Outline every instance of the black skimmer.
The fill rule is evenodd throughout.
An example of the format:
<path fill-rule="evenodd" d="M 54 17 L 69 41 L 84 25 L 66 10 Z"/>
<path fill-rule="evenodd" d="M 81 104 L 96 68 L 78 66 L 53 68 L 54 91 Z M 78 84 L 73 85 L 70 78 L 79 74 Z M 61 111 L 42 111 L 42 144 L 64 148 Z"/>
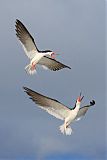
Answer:
<path fill-rule="evenodd" d="M 72 131 L 71 127 L 69 126 L 73 121 L 78 120 L 83 116 L 84 116 L 87 111 L 89 108 L 89 107 L 94 105 L 95 103 L 95 102 L 93 99 L 90 103 L 90 104 L 85 106 L 81 108 L 80 107 L 81 102 L 84 96 L 81 97 L 81 93 L 80 95 L 77 99 L 74 107 L 73 108 L 69 108 L 58 101 L 54 99 L 48 97 L 34 91 L 28 88 L 24 87 L 23 87 L 25 91 L 30 97 L 30 99 L 32 99 L 39 107 L 48 112 L 48 113 L 61 120 L 64 120 L 64 124 L 60 126 L 60 130 L 63 134 L 70 135 L 71 135 Z"/>
<path fill-rule="evenodd" d="M 71 69 L 70 67 L 65 65 L 60 62 L 59 62 L 56 60 L 55 59 L 56 54 L 52 51 L 50 50 L 41 51 L 38 49 L 36 44 L 35 43 L 34 39 L 26 28 L 22 23 L 22 22 L 17 19 L 16 22 L 15 27 L 16 27 L 15 31 L 16 29 L 16 34 L 22 45 L 26 54 L 30 60 L 30 64 L 25 67 L 25 69 L 28 74 L 34 74 L 36 72 L 36 68 L 35 70 L 37 64 L 41 65 L 45 68 L 47 68 L 51 70 L 55 71 L 59 70 L 63 68 L 67 68 Z"/>

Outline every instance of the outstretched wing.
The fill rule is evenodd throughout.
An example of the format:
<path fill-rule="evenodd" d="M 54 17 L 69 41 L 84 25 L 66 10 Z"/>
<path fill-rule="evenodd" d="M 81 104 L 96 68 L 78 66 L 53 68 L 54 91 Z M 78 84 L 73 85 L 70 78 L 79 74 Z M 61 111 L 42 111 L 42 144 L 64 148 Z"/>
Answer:
<path fill-rule="evenodd" d="M 37 106 L 43 109 L 49 113 L 50 114 L 59 119 L 64 120 L 69 114 L 70 110 L 69 108 L 65 106 L 61 103 L 58 101 L 54 99 L 52 99 L 43 95 L 40 94 L 28 88 L 24 87 L 23 87 L 25 91 L 30 97 L 30 99 L 31 99 L 37 104 L 39 105 Z"/>
<path fill-rule="evenodd" d="M 75 119 L 78 121 L 79 120 L 85 115 L 89 108 L 91 106 L 95 105 L 95 101 L 93 100 L 92 100 L 89 105 L 83 107 L 79 109 L 79 111 Z"/>
<path fill-rule="evenodd" d="M 72 69 L 70 67 L 63 64 L 59 62 L 54 59 L 50 58 L 46 56 L 45 56 L 43 57 L 42 57 L 40 61 L 39 60 L 38 64 L 45 66 L 51 70 L 55 71 L 65 68 L 67 68 Z"/>
<path fill-rule="evenodd" d="M 15 24 L 16 29 L 14 30 L 16 30 L 16 34 L 20 41 L 23 47 L 25 52 L 28 57 L 28 58 L 32 59 L 35 55 L 38 50 L 38 49 L 35 43 L 33 38 L 26 28 L 22 23 L 22 22 L 17 19 L 16 22 L 16 26 Z"/>

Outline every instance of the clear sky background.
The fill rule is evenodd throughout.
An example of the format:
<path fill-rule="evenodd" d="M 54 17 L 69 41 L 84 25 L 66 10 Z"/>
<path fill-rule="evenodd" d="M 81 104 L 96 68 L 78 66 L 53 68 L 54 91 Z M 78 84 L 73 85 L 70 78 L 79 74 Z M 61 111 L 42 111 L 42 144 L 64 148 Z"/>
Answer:
<path fill-rule="evenodd" d="M 22 0 L 1 0 L 0 3 L 0 160 L 4 158 L 5 159 L 27 160 L 31 159 L 44 160 L 64 160 L 62 159 L 75 160 L 104 160 L 106 155 L 107 147 L 105 139 L 106 135 L 105 130 L 106 123 L 105 118 L 105 68 L 106 61 L 105 58 L 105 4 L 103 0 Z M 43 94 L 56 99 L 68 106 L 73 107 L 76 99 L 81 90 L 85 97 L 82 103 L 82 106 L 88 104 L 93 98 L 96 102 L 96 105 L 90 108 L 85 117 L 80 122 L 75 122 L 72 126 L 74 133 L 70 136 L 65 136 L 60 133 L 59 126 L 64 122 L 58 120 L 39 109 L 28 97 L 23 91 L 23 85 Z M 38 74 L 33 76 L 26 75 L 24 68 L 29 62 L 23 51 L 21 46 L 15 35 L 15 20 L 18 19 L 22 21 L 35 39 L 36 42 L 39 49 L 44 50 L 49 49 L 61 55 L 56 58 L 60 61 L 72 67 L 71 70 L 66 69 L 56 72 L 48 71 L 38 68 Z"/>

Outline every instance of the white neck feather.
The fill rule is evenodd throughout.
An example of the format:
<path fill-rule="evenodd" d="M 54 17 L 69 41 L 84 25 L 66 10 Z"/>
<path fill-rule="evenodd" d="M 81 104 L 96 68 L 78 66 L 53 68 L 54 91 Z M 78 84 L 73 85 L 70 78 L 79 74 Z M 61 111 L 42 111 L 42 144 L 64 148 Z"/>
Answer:
<path fill-rule="evenodd" d="M 80 103 L 77 103 L 75 109 L 74 109 L 77 113 L 79 111 L 80 107 Z"/>
<path fill-rule="evenodd" d="M 51 56 L 52 52 L 48 52 L 44 53 L 44 55 L 48 55 Z"/>

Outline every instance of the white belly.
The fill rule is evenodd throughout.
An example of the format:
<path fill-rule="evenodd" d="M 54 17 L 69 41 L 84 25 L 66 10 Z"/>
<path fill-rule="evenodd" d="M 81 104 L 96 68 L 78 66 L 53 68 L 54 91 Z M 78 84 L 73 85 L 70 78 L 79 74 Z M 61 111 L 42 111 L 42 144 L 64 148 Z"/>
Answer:
<path fill-rule="evenodd" d="M 72 121 L 73 123 L 73 121 L 76 117 L 77 116 L 77 112 L 75 110 L 71 110 L 70 114 L 69 115 L 65 120 L 65 121 L 67 124 L 68 126 Z"/>
<path fill-rule="evenodd" d="M 33 61 L 34 62 L 37 64 L 39 61 L 44 55 L 41 53 L 39 53 L 35 55 L 35 56 L 31 61 L 31 65 Z"/>

